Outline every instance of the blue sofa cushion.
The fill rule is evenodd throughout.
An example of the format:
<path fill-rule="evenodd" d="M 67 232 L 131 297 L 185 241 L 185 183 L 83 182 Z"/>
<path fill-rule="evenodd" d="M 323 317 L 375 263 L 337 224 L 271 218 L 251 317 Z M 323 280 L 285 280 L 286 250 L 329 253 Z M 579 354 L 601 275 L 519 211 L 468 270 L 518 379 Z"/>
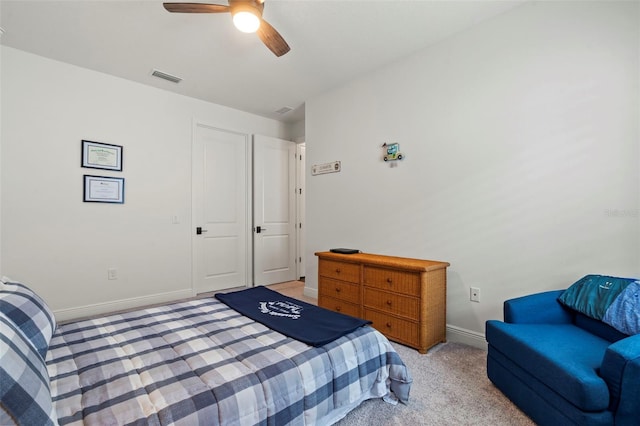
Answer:
<path fill-rule="evenodd" d="M 628 335 L 622 333 L 609 325 L 605 323 L 591 318 L 583 314 L 577 313 L 574 320 L 575 325 L 612 343 L 628 337 Z"/>
<path fill-rule="evenodd" d="M 567 324 L 572 323 L 575 316 L 575 311 L 566 308 L 557 300 L 565 290 L 554 290 L 506 300 L 504 303 L 504 321 L 508 323 L 526 323 Z"/>
<path fill-rule="evenodd" d="M 608 408 L 610 399 L 607 384 L 597 373 L 610 342 L 586 331 L 572 324 L 511 324 L 493 320 L 487 322 L 487 339 L 491 345 L 532 375 L 549 388 L 583 411 L 602 411 Z"/>
<path fill-rule="evenodd" d="M 638 386 L 638 379 L 640 372 L 640 335 L 636 335 L 619 341 L 609 346 L 605 354 L 602 364 L 601 371 L 601 375 L 608 384 L 611 395 L 611 400 L 609 409 L 616 412 L 616 418 L 619 424 L 625 424 L 624 419 L 630 419 L 637 424 L 638 416 L 638 401 L 640 401 L 640 386 Z"/>
<path fill-rule="evenodd" d="M 614 424 L 614 416 L 612 412 L 606 411 L 589 412 L 580 410 L 573 404 L 554 392 L 550 391 L 548 387 L 532 375 L 536 372 L 523 368 L 505 356 L 491 345 L 489 345 L 487 359 L 487 373 L 490 380 L 538 425 L 551 425 L 610 426 Z"/>

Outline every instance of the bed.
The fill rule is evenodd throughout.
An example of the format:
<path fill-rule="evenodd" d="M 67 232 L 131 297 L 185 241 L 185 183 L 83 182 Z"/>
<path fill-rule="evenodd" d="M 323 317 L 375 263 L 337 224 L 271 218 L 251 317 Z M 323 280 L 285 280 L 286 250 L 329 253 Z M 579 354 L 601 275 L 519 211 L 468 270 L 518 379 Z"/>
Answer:
<path fill-rule="evenodd" d="M 22 284 L 5 282 L 0 289 L 0 384 L 0 424 L 122 425 L 126 424 L 155 425 L 314 425 L 333 424 L 366 399 L 375 398 L 407 402 L 411 383 L 410 373 L 387 339 L 373 328 L 364 326 L 321 346 L 313 346 L 291 338 L 241 314 L 215 298 L 196 299 L 55 326 L 55 319 L 42 299 Z"/>

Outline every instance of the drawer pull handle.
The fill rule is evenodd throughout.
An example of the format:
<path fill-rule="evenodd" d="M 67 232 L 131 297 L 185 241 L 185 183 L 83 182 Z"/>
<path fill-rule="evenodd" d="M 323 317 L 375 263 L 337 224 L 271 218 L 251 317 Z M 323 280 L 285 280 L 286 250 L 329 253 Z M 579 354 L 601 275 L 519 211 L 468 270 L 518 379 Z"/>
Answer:
<path fill-rule="evenodd" d="M 392 284 L 392 279 L 391 278 L 387 278 L 387 280 L 386 280 L 388 284 Z"/>
<path fill-rule="evenodd" d="M 334 309 L 338 312 L 342 311 L 341 310 L 341 307 L 339 306 L 338 306 Z"/>
<path fill-rule="evenodd" d="M 338 268 L 336 268 L 335 272 L 338 274 L 340 274 L 341 270 Z"/>
<path fill-rule="evenodd" d="M 387 328 L 391 328 L 391 325 L 393 325 L 389 322 L 387 322 L 386 325 Z"/>
<path fill-rule="evenodd" d="M 387 300 L 386 303 L 389 307 L 390 306 L 392 305 L 392 301 L 391 300 Z"/>
<path fill-rule="evenodd" d="M 340 293 L 341 289 L 339 288 L 335 288 L 335 291 L 338 293 Z"/>

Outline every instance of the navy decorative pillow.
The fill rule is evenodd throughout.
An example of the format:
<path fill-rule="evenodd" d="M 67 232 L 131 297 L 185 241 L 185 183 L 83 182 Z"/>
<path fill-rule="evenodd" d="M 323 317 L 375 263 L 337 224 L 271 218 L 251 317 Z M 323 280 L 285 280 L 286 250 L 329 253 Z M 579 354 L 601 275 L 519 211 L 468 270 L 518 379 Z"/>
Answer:
<path fill-rule="evenodd" d="M 2 313 L 16 325 L 44 359 L 52 336 L 56 327 L 56 321 L 53 314 L 45 302 L 36 294 L 21 283 L 5 281 L 3 277 L 3 283 L 0 287 L 0 312 Z"/>
<path fill-rule="evenodd" d="M 37 425 L 58 425 L 53 407 L 47 370 L 44 361 L 31 344 L 10 319 L 0 313 L 0 364 L 0 424 Z"/>
<path fill-rule="evenodd" d="M 631 335 L 640 333 L 640 284 L 637 279 L 597 275 L 587 275 L 568 288 L 558 299 L 560 303 L 580 313 L 610 325 L 623 333 Z"/>

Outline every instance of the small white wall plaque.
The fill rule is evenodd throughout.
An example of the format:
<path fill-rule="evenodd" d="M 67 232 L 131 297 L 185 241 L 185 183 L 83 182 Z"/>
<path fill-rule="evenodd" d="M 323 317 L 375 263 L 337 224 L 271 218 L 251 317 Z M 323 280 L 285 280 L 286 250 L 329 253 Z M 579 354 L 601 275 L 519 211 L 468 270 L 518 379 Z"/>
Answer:
<path fill-rule="evenodd" d="M 333 162 L 321 164 L 313 165 L 311 169 L 311 173 L 313 176 L 323 174 L 341 172 L 341 161 L 335 161 Z"/>

